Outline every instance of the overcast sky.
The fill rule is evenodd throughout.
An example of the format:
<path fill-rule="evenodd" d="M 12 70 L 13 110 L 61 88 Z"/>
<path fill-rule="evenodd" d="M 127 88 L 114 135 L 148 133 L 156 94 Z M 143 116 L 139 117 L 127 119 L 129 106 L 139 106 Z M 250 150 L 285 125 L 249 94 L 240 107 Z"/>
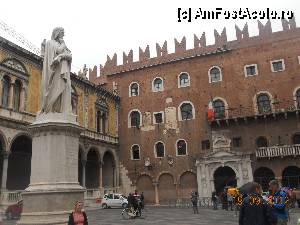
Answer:
<path fill-rule="evenodd" d="M 174 52 L 174 37 L 180 41 L 184 34 L 187 38 L 187 48 L 193 48 L 193 33 L 200 37 L 202 32 L 206 32 L 207 44 L 214 44 L 213 30 L 217 29 L 220 33 L 225 25 L 227 29 L 227 35 L 229 40 L 235 39 L 235 23 L 242 29 L 245 23 L 248 21 L 250 36 L 258 35 L 257 20 L 195 20 L 190 23 L 184 22 L 178 23 L 177 8 L 192 8 L 193 12 L 200 8 L 211 11 L 217 7 L 230 10 L 234 10 L 247 7 L 251 10 L 262 10 L 268 7 L 273 11 L 292 10 L 295 14 L 297 25 L 300 26 L 300 0 L 268 1 L 259 0 L 243 1 L 235 1 L 231 0 L 221 1 L 211 1 L 174 0 L 170 1 L 156 0 L 147 1 L 113 0 L 106 1 L 92 0 L 77 1 L 47 0 L 18 0 L 0 0 L 0 20 L 8 24 L 38 47 L 44 38 L 49 39 L 53 28 L 57 26 L 65 27 L 65 40 L 73 55 L 73 69 L 76 73 L 86 62 L 88 67 L 105 63 L 107 54 L 111 56 L 116 52 L 118 56 L 118 64 L 122 62 L 123 51 L 127 53 L 133 48 L 134 60 L 138 60 L 138 47 L 144 49 L 149 44 L 152 58 L 156 56 L 155 43 L 163 44 L 164 40 L 168 41 L 168 52 Z M 273 31 L 282 30 L 280 20 L 272 20 Z M 0 35 L 16 43 L 19 43 L 7 35 L 0 28 Z M 265 23 L 266 19 L 261 21 Z"/>

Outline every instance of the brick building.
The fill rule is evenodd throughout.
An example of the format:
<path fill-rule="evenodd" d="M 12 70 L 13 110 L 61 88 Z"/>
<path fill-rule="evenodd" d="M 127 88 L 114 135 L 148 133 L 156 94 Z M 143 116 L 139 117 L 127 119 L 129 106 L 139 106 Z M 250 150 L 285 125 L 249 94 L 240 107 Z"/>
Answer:
<path fill-rule="evenodd" d="M 226 28 L 220 34 L 215 30 L 215 45 L 206 46 L 205 32 L 200 38 L 194 35 L 194 49 L 186 49 L 186 37 L 179 41 L 175 39 L 175 53 L 168 53 L 167 42 L 162 45 L 156 44 L 157 57 L 150 58 L 149 45 L 145 50 L 139 49 L 139 61 L 133 63 L 133 51 L 123 55 L 123 65 L 117 65 L 117 55 L 108 58 L 104 66 L 100 66 L 100 76 L 97 78 L 97 66 L 90 70 L 90 81 L 101 84 L 121 96 L 119 116 L 119 132 L 121 177 L 128 177 L 126 185 L 122 180 L 124 186 L 130 184 L 132 189 L 145 192 L 147 202 L 160 203 L 167 202 L 176 198 L 187 198 L 192 190 L 198 190 L 201 197 L 209 197 L 213 190 L 221 191 L 227 185 L 240 185 L 253 179 L 263 184 L 264 190 L 270 179 L 279 178 L 284 185 L 296 187 L 300 184 L 300 126 L 299 122 L 300 84 L 300 31 L 293 20 L 282 20 L 283 31 L 272 32 L 270 20 L 264 25 L 258 22 L 259 35 L 250 38 L 247 25 L 242 30 L 236 26 L 236 40 L 227 41 Z M 208 122 L 207 113 L 209 102 L 214 106 L 214 116 Z"/>

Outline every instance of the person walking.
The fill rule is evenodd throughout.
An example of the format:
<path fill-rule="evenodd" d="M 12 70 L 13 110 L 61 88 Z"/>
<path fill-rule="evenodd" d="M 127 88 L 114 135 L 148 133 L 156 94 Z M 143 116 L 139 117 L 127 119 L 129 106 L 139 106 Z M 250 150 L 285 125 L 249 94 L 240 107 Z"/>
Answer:
<path fill-rule="evenodd" d="M 287 203 L 286 201 L 288 197 L 286 192 L 280 190 L 280 185 L 278 181 L 279 180 L 273 180 L 269 182 L 269 187 L 271 194 L 270 198 L 271 200 L 271 205 L 275 212 L 277 217 L 278 221 L 277 225 L 287 225 L 288 219 L 289 218 L 288 215 L 286 204 Z"/>
<path fill-rule="evenodd" d="M 191 192 L 191 200 L 193 208 L 193 210 L 194 214 L 199 214 L 198 207 L 198 193 L 196 192 Z"/>
<path fill-rule="evenodd" d="M 229 207 L 232 212 L 233 210 L 233 198 L 228 191 L 227 189 L 227 195 L 228 209 Z"/>
<path fill-rule="evenodd" d="M 218 209 L 217 202 L 218 200 L 216 192 L 217 191 L 213 191 L 212 194 L 212 198 L 211 198 L 213 205 L 213 209 L 216 210 Z"/>
<path fill-rule="evenodd" d="M 145 204 L 144 200 L 144 196 L 143 191 L 140 196 L 141 205 L 141 209 L 144 209 Z"/>
<path fill-rule="evenodd" d="M 249 194 L 248 195 L 244 200 L 242 204 L 240 209 L 239 220 L 239 225 L 275 225 L 277 224 L 277 220 L 276 216 L 273 211 L 271 206 L 263 199 L 261 195 L 262 191 L 261 185 L 255 182 L 252 182 L 252 184 L 249 190 Z"/>
<path fill-rule="evenodd" d="M 222 194 L 222 198 L 223 208 L 224 209 L 228 211 L 228 207 L 227 192 L 227 188 L 225 188 Z"/>
<path fill-rule="evenodd" d="M 86 213 L 83 210 L 83 202 L 79 201 L 78 200 L 75 204 L 74 210 L 73 211 L 69 216 L 68 225 L 88 225 L 88 221 Z"/>

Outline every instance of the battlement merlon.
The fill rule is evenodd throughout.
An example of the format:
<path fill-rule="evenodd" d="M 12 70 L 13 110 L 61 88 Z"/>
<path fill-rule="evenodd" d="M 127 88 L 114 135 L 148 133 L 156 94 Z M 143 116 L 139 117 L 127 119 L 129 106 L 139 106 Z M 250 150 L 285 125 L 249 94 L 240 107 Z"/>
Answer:
<path fill-rule="evenodd" d="M 174 39 L 175 49 L 174 53 L 168 53 L 167 41 L 164 41 L 163 45 L 156 43 L 156 57 L 150 58 L 150 52 L 148 44 L 144 51 L 140 46 L 139 51 L 139 61 L 133 61 L 133 53 L 132 49 L 128 54 L 123 53 L 123 65 L 117 65 L 117 54 L 115 53 L 111 59 L 108 55 L 107 60 L 104 66 L 100 65 L 100 76 L 102 75 L 107 76 L 148 67 L 154 66 L 188 58 L 196 57 L 208 54 L 218 54 L 224 52 L 249 46 L 254 46 L 260 44 L 300 37 L 300 28 L 297 28 L 295 18 L 288 20 L 282 20 L 282 31 L 272 32 L 272 28 L 270 19 L 264 26 L 259 20 L 258 25 L 259 35 L 250 37 L 247 22 L 244 26 L 242 30 L 235 24 L 236 36 L 236 40 L 228 41 L 225 27 L 220 34 L 217 30 L 214 30 L 215 44 L 206 46 L 206 37 L 204 31 L 199 39 L 194 33 L 194 48 L 190 49 L 186 49 L 186 36 L 183 37 L 180 42 L 176 39 Z M 94 77 L 94 72 L 92 78 L 94 81 L 100 77 Z M 96 71 L 95 68 L 91 71 Z"/>

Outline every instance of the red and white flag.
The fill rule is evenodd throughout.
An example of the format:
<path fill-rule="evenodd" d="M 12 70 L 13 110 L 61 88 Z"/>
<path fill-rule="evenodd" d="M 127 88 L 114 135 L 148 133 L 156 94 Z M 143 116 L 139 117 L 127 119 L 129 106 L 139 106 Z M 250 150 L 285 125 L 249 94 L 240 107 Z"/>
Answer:
<path fill-rule="evenodd" d="M 207 119 L 210 123 L 213 119 L 214 121 L 214 112 L 213 103 L 210 99 L 210 101 L 208 105 L 207 118 Z"/>

